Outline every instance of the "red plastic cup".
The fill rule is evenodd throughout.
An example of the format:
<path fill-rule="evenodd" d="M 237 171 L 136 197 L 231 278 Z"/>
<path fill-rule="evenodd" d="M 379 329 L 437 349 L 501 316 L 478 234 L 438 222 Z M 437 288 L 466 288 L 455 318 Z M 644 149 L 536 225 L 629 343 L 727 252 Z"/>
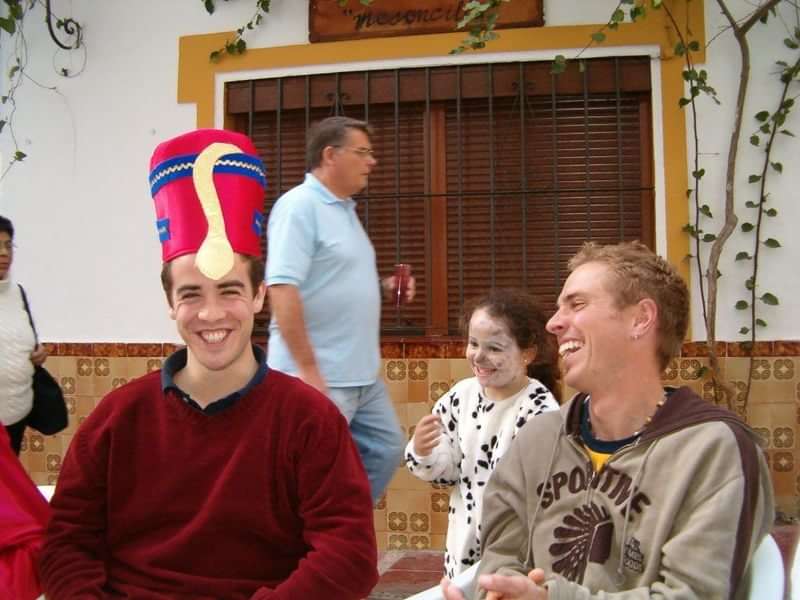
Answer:
<path fill-rule="evenodd" d="M 406 303 L 406 295 L 411 275 L 411 265 L 409 264 L 400 263 L 395 265 L 394 280 L 394 288 L 393 292 L 395 299 L 395 303 L 398 307 Z"/>

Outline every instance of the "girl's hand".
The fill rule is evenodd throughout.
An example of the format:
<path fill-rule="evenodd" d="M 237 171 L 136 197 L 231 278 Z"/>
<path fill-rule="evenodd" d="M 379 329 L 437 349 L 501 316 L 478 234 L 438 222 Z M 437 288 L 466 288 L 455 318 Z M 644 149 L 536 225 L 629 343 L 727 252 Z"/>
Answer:
<path fill-rule="evenodd" d="M 419 456 L 428 456 L 438 444 L 442 431 L 442 425 L 438 415 L 432 414 L 424 417 L 419 421 L 415 429 L 413 440 L 413 446 L 415 454 Z"/>

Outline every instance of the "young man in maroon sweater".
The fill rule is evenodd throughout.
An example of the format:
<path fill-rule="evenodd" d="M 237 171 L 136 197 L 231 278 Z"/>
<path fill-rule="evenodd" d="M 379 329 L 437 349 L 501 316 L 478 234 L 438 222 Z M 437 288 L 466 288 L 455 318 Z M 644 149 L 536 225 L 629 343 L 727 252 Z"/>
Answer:
<path fill-rule="evenodd" d="M 66 455 L 52 503 L 53 513 L 41 561 L 41 575 L 48 600 L 122 598 L 141 600 L 282 599 L 294 598 L 342 600 L 364 598 L 377 581 L 375 541 L 369 485 L 344 417 L 325 396 L 299 380 L 266 368 L 263 351 L 250 344 L 254 315 L 262 309 L 265 293 L 260 252 L 264 179 L 263 165 L 247 137 L 224 131 L 202 129 L 160 144 L 151 161 L 151 182 L 164 258 L 162 278 L 172 316 L 187 347 L 167 358 L 162 371 L 148 374 L 108 394 L 80 427 Z"/>

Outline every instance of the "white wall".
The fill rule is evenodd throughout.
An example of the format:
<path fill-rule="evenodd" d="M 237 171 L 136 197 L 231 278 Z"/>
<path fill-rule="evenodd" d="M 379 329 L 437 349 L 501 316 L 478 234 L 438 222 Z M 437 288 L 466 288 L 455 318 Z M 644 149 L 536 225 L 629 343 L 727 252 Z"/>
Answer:
<path fill-rule="evenodd" d="M 785 125 L 799 137 L 777 136 L 771 160 L 781 162 L 786 166 L 783 175 L 770 172 L 769 206 L 778 209 L 779 218 L 765 218 L 764 237 L 774 237 L 782 242 L 783 248 L 772 250 L 763 247 L 759 267 L 759 294 L 769 291 L 779 297 L 781 306 L 771 308 L 758 301 L 758 311 L 769 327 L 758 331 L 758 340 L 800 339 L 800 321 L 797 317 L 800 277 L 797 273 L 800 256 L 797 228 L 800 223 L 800 204 L 798 200 L 800 173 L 792 164 L 800 154 L 800 117 L 795 112 Z M 706 22 L 707 40 L 718 35 L 707 51 L 708 64 L 699 66 L 707 69 L 722 105 L 718 106 L 709 100 L 702 100 L 698 117 L 704 123 L 700 139 L 701 166 L 707 170 L 701 188 L 702 202 L 710 205 L 715 218 L 705 229 L 716 234 L 722 224 L 728 151 L 733 120 L 740 65 L 739 50 L 715 1 L 706 0 Z M 783 2 L 778 18 L 771 18 L 766 26 L 757 23 L 750 36 L 751 62 L 750 101 L 745 105 L 735 189 L 740 222 L 749 221 L 755 223 L 756 211 L 745 207 L 745 201 L 758 202 L 758 186 L 747 182 L 749 174 L 762 172 L 763 152 L 749 144 L 749 138 L 759 125 L 752 115 L 762 110 L 775 111 L 782 86 L 776 76 L 775 60 L 795 61 L 798 55 L 784 46 L 783 39 L 791 34 L 785 28 L 797 26 L 798 15 Z M 751 275 L 752 262 L 733 260 L 738 251 L 753 252 L 753 234 L 742 233 L 738 227 L 727 245 L 720 265 L 721 277 L 717 338 L 723 340 L 742 340 L 750 338 L 737 333 L 742 325 L 747 325 L 748 311 L 737 311 L 732 307 L 738 299 L 750 299 L 743 282 Z M 704 339 L 705 331 L 702 321 L 695 269 L 693 287 L 693 339 Z M 730 0 L 736 18 L 746 17 L 752 9 L 752 3 L 745 0 Z M 790 96 L 797 95 L 799 85 L 795 83 Z"/>
<path fill-rule="evenodd" d="M 31 57 L 28 73 L 46 86 L 57 86 L 59 95 L 26 82 L 20 91 L 16 127 L 21 147 L 30 156 L 0 183 L 0 213 L 13 219 L 18 230 L 14 274 L 29 289 L 44 340 L 137 342 L 178 340 L 159 285 L 160 250 L 155 233 L 153 208 L 147 184 L 148 160 L 157 142 L 195 126 L 195 106 L 176 104 L 178 37 L 185 35 L 235 29 L 251 17 L 253 1 L 218 2 L 217 14 L 209 17 L 198 0 L 144 0 L 134 3 L 117 0 L 56 0 L 53 4 L 59 15 L 72 16 L 84 25 L 88 52 L 86 68 L 78 78 L 64 79 L 54 73 L 54 51 L 40 14 L 31 14 L 26 30 Z M 791 320 L 791 302 L 799 283 L 780 269 L 800 259 L 797 244 L 774 224 L 770 225 L 785 246 L 766 265 L 765 279 L 784 305 L 764 316 L 771 325 L 764 339 L 800 339 L 800 323 Z M 726 147 L 725 131 L 730 119 L 730 72 L 731 42 L 721 37 L 711 48 L 708 68 L 725 103 L 724 108 L 704 107 L 704 119 L 713 123 L 704 137 L 704 150 L 718 153 Z M 251 47 L 306 43 L 308 24 L 306 0 L 275 0 L 271 15 L 249 40 Z M 548 25 L 600 22 L 616 7 L 616 0 L 545 0 L 545 15 Z M 783 191 L 775 190 L 776 204 L 787 222 L 797 222 L 798 209 L 789 192 L 800 184 L 797 174 L 784 173 Z M 782 35 L 766 34 L 752 47 L 765 65 L 781 46 Z M 739 316 L 722 307 L 720 338 L 738 339 Z M 725 156 L 709 156 L 707 187 L 719 187 L 719 165 L 724 165 Z M 11 152 L 5 133 L 0 148 L 6 160 Z M 3 69 L 7 70 L 7 37 L 3 34 Z M 739 267 L 726 262 L 721 269 L 734 275 Z M 55 59 L 57 65 L 73 59 L 61 53 Z M 745 0 L 734 0 L 737 6 L 746 7 Z M 709 20 L 714 14 L 709 0 Z M 695 326 L 695 337 L 703 333 Z M 739 176 L 746 179 L 747 168 Z"/>

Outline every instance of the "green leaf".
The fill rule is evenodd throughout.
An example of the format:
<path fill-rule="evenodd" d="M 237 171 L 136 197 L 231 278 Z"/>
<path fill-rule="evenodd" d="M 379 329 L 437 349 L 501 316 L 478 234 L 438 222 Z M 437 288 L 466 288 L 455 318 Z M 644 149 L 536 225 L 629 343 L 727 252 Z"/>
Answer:
<path fill-rule="evenodd" d="M 781 245 L 779 241 L 773 238 L 769 238 L 763 242 L 765 246 L 766 246 L 770 248 L 777 248 L 781 247 Z"/>
<path fill-rule="evenodd" d="M 218 50 L 214 50 L 216 51 L 211 52 L 209 56 L 210 61 L 215 62 L 221 61 L 220 60 L 223 54 Z"/>
<path fill-rule="evenodd" d="M 23 161 L 27 156 L 24 152 L 17 150 L 14 154 L 14 160 L 17 161 Z"/>
<path fill-rule="evenodd" d="M 757 146 L 760 144 L 760 139 L 758 135 L 754 134 L 752 134 L 749 140 L 752 145 Z"/>
<path fill-rule="evenodd" d="M 9 71 L 8 75 L 9 79 L 13 77 L 19 70 L 20 72 L 20 66 L 18 65 L 13 65 Z"/>
<path fill-rule="evenodd" d="M 778 212 L 775 208 L 771 208 L 764 211 L 765 214 L 770 217 L 774 217 L 777 216 Z"/>
<path fill-rule="evenodd" d="M 745 282 L 745 286 L 747 290 L 752 291 L 755 287 L 755 280 L 754 276 L 750 276 Z"/>
<path fill-rule="evenodd" d="M 762 133 L 769 134 L 771 130 L 769 124 L 764 124 L 759 128 Z"/>
<path fill-rule="evenodd" d="M 742 260 L 750 260 L 753 258 L 748 254 L 750 253 L 743 251 L 741 251 L 736 254 L 735 260 L 737 261 Z"/>
<path fill-rule="evenodd" d="M 768 111 L 764 110 L 759 112 L 755 115 L 755 119 L 761 122 L 764 122 L 769 118 L 770 114 Z"/>
<path fill-rule="evenodd" d="M 717 239 L 717 236 L 713 234 L 707 233 L 703 235 L 702 241 L 705 242 L 712 242 Z"/>
<path fill-rule="evenodd" d="M 778 133 L 792 137 L 795 137 L 795 133 L 794 135 L 791 131 L 784 129 Z"/>
<path fill-rule="evenodd" d="M 674 48 L 674 52 L 676 56 L 682 56 L 684 55 L 686 51 L 686 46 L 682 43 L 684 42 L 677 42 Z"/>
<path fill-rule="evenodd" d="M 664 0 L 652 0 L 652 4 L 653 8 L 657 9 L 661 8 L 663 1 Z"/>
<path fill-rule="evenodd" d="M 770 293 L 764 293 L 760 298 L 764 303 L 768 305 L 773 306 L 779 305 L 779 301 L 777 297 Z"/>
<path fill-rule="evenodd" d="M 598 43 L 602 43 L 606 39 L 606 35 L 603 32 L 600 31 L 592 33 L 591 38 L 594 42 Z"/>
<path fill-rule="evenodd" d="M 760 318 L 757 318 L 755 321 L 757 326 L 764 327 L 768 326 L 767 325 L 767 322 Z"/>
<path fill-rule="evenodd" d="M 0 98 L 0 103 L 5 104 L 8 100 L 9 96 L 5 95 L 1 97 Z"/>
<path fill-rule="evenodd" d="M 613 23 L 619 23 L 623 21 L 624 21 L 624 13 L 621 9 L 617 8 L 612 14 L 610 21 Z"/>
<path fill-rule="evenodd" d="M 686 98 L 680 98 L 679 101 L 679 107 L 682 108 L 687 105 L 692 101 Z"/>
<path fill-rule="evenodd" d="M 204 4 L 205 8 L 208 13 L 209 14 L 213 14 L 215 10 L 215 5 L 213 0 L 204 0 Z"/>
<path fill-rule="evenodd" d="M 761 176 L 759 175 L 751 174 L 748 179 L 749 184 L 750 183 L 755 183 L 761 180 Z"/>
<path fill-rule="evenodd" d="M 754 225 L 752 223 L 746 222 L 741 225 L 741 230 L 746 233 L 751 231 L 754 229 Z"/>
<path fill-rule="evenodd" d="M 744 310 L 748 308 L 750 304 L 746 301 L 744 300 L 740 300 L 736 302 L 735 307 L 738 310 Z"/>
<path fill-rule="evenodd" d="M 9 35 L 13 35 L 16 31 L 16 23 L 13 18 L 6 18 L 0 17 L 0 28 L 6 31 Z"/>
<path fill-rule="evenodd" d="M 704 176 L 705 172 L 705 169 L 700 169 L 692 172 L 692 177 L 696 179 L 700 179 Z"/>
<path fill-rule="evenodd" d="M 708 205 L 703 205 L 699 208 L 699 212 L 704 215 L 710 218 L 713 218 L 713 215 Z"/>
<path fill-rule="evenodd" d="M 793 50 L 800 48 L 800 47 L 797 42 L 789 38 L 785 38 L 787 39 L 784 39 L 784 45 L 789 48 Z"/>
<path fill-rule="evenodd" d="M 700 50 L 700 46 L 698 41 L 696 40 L 692 40 L 689 44 L 689 50 L 694 51 L 698 51 Z"/>
<path fill-rule="evenodd" d="M 566 59 L 564 55 L 556 55 L 552 63 L 551 68 L 551 74 L 557 75 L 563 73 L 566 69 Z"/>
<path fill-rule="evenodd" d="M 739 333 L 743 335 L 745 335 L 749 333 L 749 328 L 744 326 L 740 328 Z"/>
<path fill-rule="evenodd" d="M 771 162 L 770 164 L 775 171 L 779 173 L 782 173 L 783 169 L 782 163 L 778 162 Z"/>
<path fill-rule="evenodd" d="M 748 201 L 745 202 L 745 206 L 748 208 L 758 208 L 759 205 L 757 203 L 748 200 Z"/>
<path fill-rule="evenodd" d="M 0 131 L 1 133 L 3 129 L 6 124 L 6 120 L 0 120 Z"/>
<path fill-rule="evenodd" d="M 631 21 L 634 22 L 638 19 L 637 18 L 645 16 L 645 9 L 643 5 L 636 5 L 631 8 L 629 12 Z"/>

